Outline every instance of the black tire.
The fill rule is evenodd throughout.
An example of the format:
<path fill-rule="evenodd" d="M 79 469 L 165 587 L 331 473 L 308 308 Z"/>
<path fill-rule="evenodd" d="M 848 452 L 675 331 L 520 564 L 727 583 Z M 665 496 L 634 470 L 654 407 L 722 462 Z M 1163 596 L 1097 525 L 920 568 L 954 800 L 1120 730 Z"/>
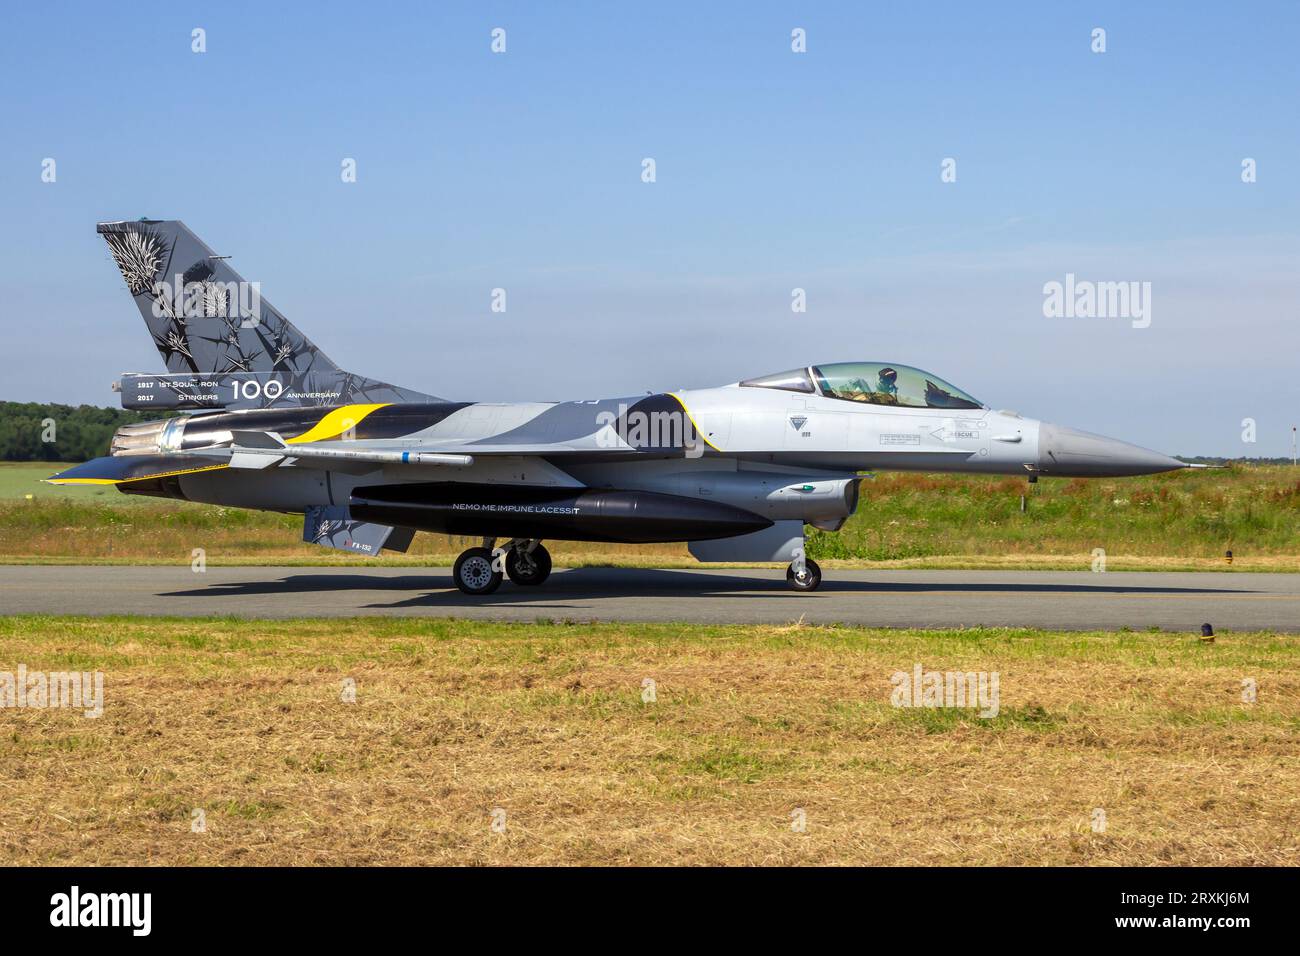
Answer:
<path fill-rule="evenodd" d="M 461 554 L 454 565 L 453 576 L 457 587 L 464 593 L 477 596 L 490 594 L 498 589 L 503 579 L 502 573 L 492 568 L 493 558 L 492 552 L 485 548 L 471 548 Z"/>
<path fill-rule="evenodd" d="M 548 551 L 539 544 L 529 553 L 523 553 L 518 549 L 511 549 L 507 554 L 505 562 L 506 573 L 515 584 L 523 586 L 536 586 L 541 584 L 548 578 L 552 568 L 552 562 Z"/>
<path fill-rule="evenodd" d="M 796 591 L 808 592 L 816 590 L 820 586 L 822 579 L 821 569 L 814 560 L 804 558 L 804 574 L 802 578 L 795 575 L 793 564 L 787 569 L 787 581 L 789 586 Z"/>

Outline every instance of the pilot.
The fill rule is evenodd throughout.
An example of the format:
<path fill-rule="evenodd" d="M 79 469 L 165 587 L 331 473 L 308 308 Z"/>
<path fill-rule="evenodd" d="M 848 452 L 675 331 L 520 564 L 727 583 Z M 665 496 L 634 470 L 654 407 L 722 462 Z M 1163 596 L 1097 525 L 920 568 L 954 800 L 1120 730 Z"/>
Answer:
<path fill-rule="evenodd" d="M 897 371 L 891 367 L 885 367 L 879 370 L 876 390 L 877 396 L 876 403 L 894 405 L 898 404 Z"/>

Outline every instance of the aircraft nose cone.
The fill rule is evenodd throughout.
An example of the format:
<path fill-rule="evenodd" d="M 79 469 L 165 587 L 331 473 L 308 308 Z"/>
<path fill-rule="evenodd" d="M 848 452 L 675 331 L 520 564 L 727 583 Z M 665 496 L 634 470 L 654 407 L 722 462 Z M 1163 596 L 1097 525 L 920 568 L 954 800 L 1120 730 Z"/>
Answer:
<path fill-rule="evenodd" d="M 1118 440 L 1062 426 L 1044 422 L 1039 427 L 1039 469 L 1043 474 L 1070 477 L 1117 477 L 1149 474 L 1184 468 L 1186 463 L 1158 452 Z"/>

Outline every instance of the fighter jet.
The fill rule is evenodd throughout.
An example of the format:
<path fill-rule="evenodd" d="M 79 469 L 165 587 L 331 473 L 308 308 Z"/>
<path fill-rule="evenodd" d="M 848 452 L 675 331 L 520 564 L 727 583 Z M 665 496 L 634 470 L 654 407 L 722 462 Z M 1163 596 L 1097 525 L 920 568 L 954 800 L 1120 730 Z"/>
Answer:
<path fill-rule="evenodd" d="M 97 224 L 168 370 L 166 374 L 124 373 L 116 384 L 124 408 L 172 412 L 172 417 L 121 427 L 112 440 L 111 453 L 47 479 L 60 484 L 112 484 L 125 493 L 303 515 L 305 541 L 364 555 L 407 550 L 416 530 L 482 539 L 453 566 L 456 586 L 468 595 L 490 595 L 507 577 L 518 586 L 541 586 L 552 569 L 544 540 L 644 543 L 684 541 L 701 562 L 786 562 L 788 586 L 802 592 L 819 588 L 822 570 L 804 552 L 806 526 L 836 532 L 856 509 L 861 472 L 887 470 L 1079 477 L 1137 476 L 1187 467 L 1174 458 L 1124 442 L 994 409 L 933 373 L 895 362 L 855 361 L 810 365 L 715 387 L 588 401 L 509 403 L 453 401 L 348 373 L 332 361 L 182 222 L 141 219 Z"/>

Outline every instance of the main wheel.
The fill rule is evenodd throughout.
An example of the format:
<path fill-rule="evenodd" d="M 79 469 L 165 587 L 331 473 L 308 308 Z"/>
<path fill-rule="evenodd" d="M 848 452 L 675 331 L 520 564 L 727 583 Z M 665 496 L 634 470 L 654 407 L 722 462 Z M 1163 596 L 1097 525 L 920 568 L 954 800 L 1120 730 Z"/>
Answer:
<path fill-rule="evenodd" d="M 471 548 L 461 554 L 454 565 L 453 574 L 457 587 L 464 593 L 472 595 L 487 595 L 497 590 L 503 579 L 502 573 L 493 569 L 493 553 L 485 548 Z"/>
<path fill-rule="evenodd" d="M 512 549 L 506 554 L 505 565 L 506 573 L 515 584 L 523 586 L 534 586 L 542 584 L 548 577 L 552 568 L 552 562 L 548 551 L 539 544 L 530 552 L 523 549 Z"/>
<path fill-rule="evenodd" d="M 787 583 L 793 589 L 799 591 L 814 591 L 821 585 L 822 575 L 820 568 L 814 560 L 804 558 L 804 571 L 802 575 L 796 575 L 793 564 L 787 569 Z"/>

